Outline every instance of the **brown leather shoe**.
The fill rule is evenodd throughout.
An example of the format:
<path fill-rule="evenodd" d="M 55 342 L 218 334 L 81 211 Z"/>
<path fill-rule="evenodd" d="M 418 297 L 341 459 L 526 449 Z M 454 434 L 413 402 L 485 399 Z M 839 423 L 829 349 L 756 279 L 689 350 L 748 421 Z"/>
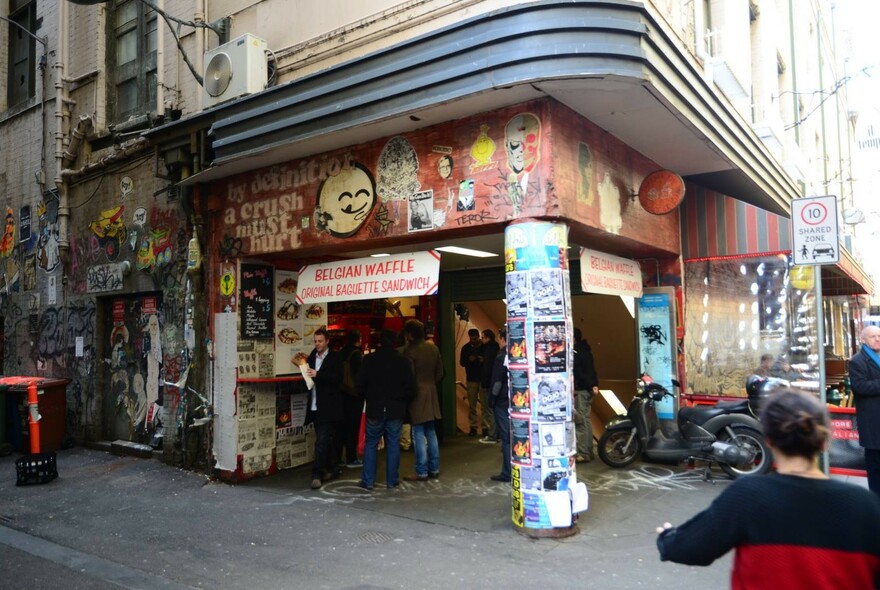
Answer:
<path fill-rule="evenodd" d="M 407 481 L 418 482 L 425 482 L 429 479 L 427 475 L 423 476 L 415 475 L 405 475 L 407 476 L 403 476 L 403 479 Z"/>

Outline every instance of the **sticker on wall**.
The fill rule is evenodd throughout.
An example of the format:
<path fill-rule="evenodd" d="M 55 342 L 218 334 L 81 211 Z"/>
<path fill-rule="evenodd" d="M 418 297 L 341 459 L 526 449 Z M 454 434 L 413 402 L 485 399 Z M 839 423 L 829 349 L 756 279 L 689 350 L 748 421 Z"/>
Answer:
<path fill-rule="evenodd" d="M 474 210 L 475 204 L 474 179 L 464 179 L 459 184 L 459 191 L 456 206 L 456 211 L 469 211 Z"/>
<path fill-rule="evenodd" d="M 225 272 L 227 273 L 223 273 L 220 279 L 220 292 L 224 297 L 228 297 L 232 295 L 235 291 L 235 279 L 234 274 L 230 272 Z"/>
<path fill-rule="evenodd" d="M 454 167 L 454 162 L 452 156 L 447 153 L 439 158 L 438 163 L 438 172 L 441 178 L 445 180 L 450 178 L 452 174 Z"/>
<path fill-rule="evenodd" d="M 36 255 L 31 255 L 24 258 L 23 273 L 23 291 L 29 291 L 36 288 Z"/>
<path fill-rule="evenodd" d="M 409 197 L 409 209 L 408 232 L 432 229 L 433 225 L 433 217 L 432 213 L 434 208 L 433 201 L 433 191 L 430 190 L 417 193 Z"/>
<path fill-rule="evenodd" d="M 134 225 L 141 227 L 145 225 L 147 218 L 147 213 L 146 209 L 142 207 L 138 207 L 134 212 L 132 221 Z"/>
<path fill-rule="evenodd" d="M 400 136 L 395 136 L 390 139 L 383 149 L 379 157 L 377 169 L 377 181 L 376 188 L 383 201 L 393 201 L 396 207 L 399 202 L 407 200 L 410 196 L 418 192 L 421 186 L 418 176 L 419 168 L 418 156 L 414 148 L 408 140 Z"/>
<path fill-rule="evenodd" d="M 357 162 L 351 162 L 350 166 L 341 170 L 337 175 L 329 176 L 323 180 L 318 189 L 317 205 L 314 214 L 316 230 L 329 233 L 334 237 L 345 238 L 355 234 L 363 225 L 376 202 L 376 183 L 370 171 L 363 165 Z"/>
<path fill-rule="evenodd" d="M 492 165 L 492 158 L 496 149 L 495 143 L 488 135 L 489 126 L 484 124 L 480 126 L 480 132 L 471 147 L 470 154 L 474 162 L 470 168 L 472 172 L 475 172 L 487 169 Z"/>
<path fill-rule="evenodd" d="M 132 192 L 134 187 L 134 183 L 132 179 L 127 176 L 123 176 L 120 180 L 120 188 L 121 198 L 124 200 L 128 194 Z"/>

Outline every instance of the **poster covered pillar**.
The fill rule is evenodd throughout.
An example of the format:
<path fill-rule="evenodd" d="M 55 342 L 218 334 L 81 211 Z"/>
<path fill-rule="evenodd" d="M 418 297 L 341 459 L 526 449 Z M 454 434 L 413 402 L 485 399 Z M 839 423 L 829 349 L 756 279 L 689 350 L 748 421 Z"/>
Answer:
<path fill-rule="evenodd" d="M 505 229 L 505 258 L 510 396 L 512 487 L 512 520 L 519 531 L 531 537 L 562 537 L 576 533 L 576 513 L 587 508 L 586 486 L 578 481 L 575 466 L 575 436 L 573 418 L 572 330 L 570 285 L 567 254 L 568 226 L 563 223 L 521 219 Z"/>

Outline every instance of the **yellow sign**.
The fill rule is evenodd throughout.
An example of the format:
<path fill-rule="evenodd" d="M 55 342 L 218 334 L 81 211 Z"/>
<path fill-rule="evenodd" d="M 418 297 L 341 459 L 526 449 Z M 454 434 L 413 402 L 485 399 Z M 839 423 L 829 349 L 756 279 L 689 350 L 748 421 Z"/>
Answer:
<path fill-rule="evenodd" d="M 232 295 L 235 289 L 235 279 L 232 273 L 225 273 L 221 276 L 220 283 L 220 291 L 222 295 L 228 297 Z"/>
<path fill-rule="evenodd" d="M 790 277 L 791 285 L 795 288 L 801 290 L 808 290 L 814 288 L 814 268 L 811 266 L 795 266 L 791 268 Z"/>

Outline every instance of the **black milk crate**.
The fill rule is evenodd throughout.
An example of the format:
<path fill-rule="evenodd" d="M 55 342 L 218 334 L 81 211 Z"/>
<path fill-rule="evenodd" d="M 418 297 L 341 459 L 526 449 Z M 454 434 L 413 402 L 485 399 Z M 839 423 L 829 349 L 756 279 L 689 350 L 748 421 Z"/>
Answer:
<path fill-rule="evenodd" d="M 28 454 L 16 460 L 17 478 L 16 486 L 20 486 L 47 483 L 58 477 L 56 458 L 56 453 L 46 453 Z"/>

